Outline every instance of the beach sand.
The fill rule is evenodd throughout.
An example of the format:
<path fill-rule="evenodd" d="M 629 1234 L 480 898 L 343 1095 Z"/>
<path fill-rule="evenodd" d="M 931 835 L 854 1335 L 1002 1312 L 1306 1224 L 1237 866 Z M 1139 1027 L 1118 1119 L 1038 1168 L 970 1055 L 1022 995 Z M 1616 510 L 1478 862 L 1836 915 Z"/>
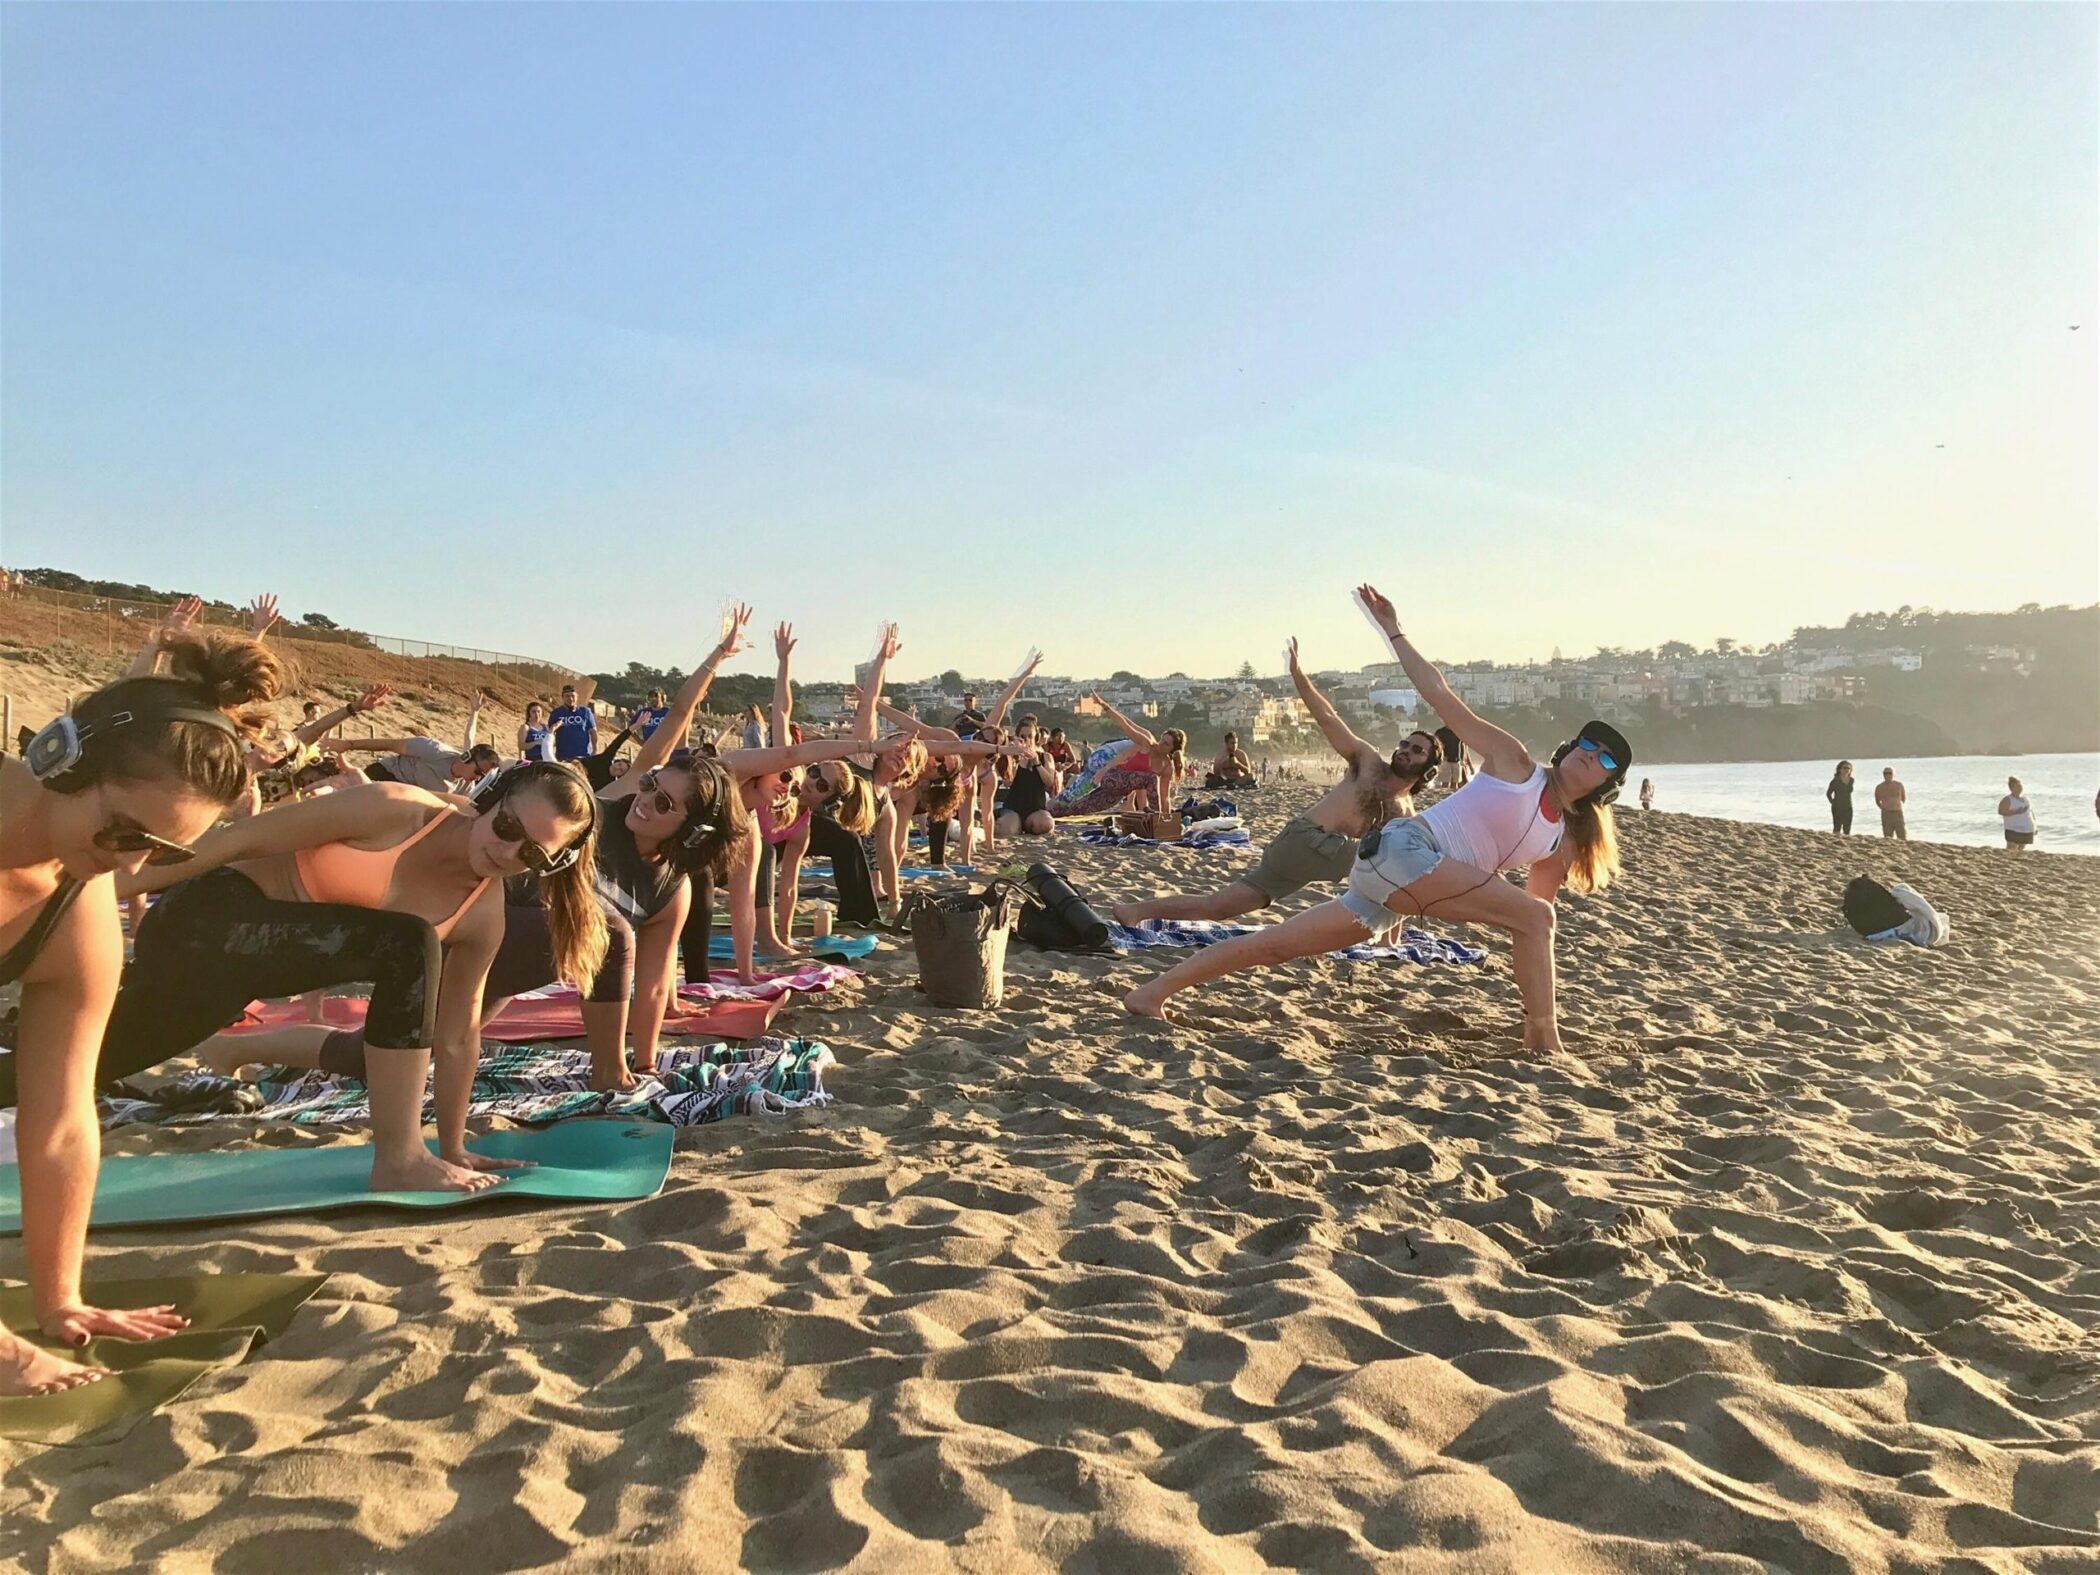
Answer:
<path fill-rule="evenodd" d="M 915 993 L 908 945 L 878 955 L 863 986 L 783 1013 L 782 1030 L 826 1038 L 839 1057 L 831 1109 L 685 1131 L 661 1196 L 620 1207 L 495 1207 L 439 1219 L 360 1214 L 97 1236 L 90 1279 L 203 1267 L 332 1274 L 283 1338 L 103 1448 L 0 1447 L 0 1562 L 39 1568 L 390 1569 L 1033 1569 L 2092 1570 L 2100 1560 L 2100 861 L 1834 838 L 1670 815 L 1626 815 L 1624 884 L 1564 905 L 1560 954 L 1569 1055 L 1522 1055 L 1505 937 L 1480 969 L 1310 961 L 1190 996 L 1191 1028 L 1129 1020 L 1118 996 L 1179 953 L 1103 961 L 1013 950 L 1001 1011 L 944 1012 Z M 1227 879 L 1251 854 L 1088 850 L 1060 836 L 1051 856 L 1095 900 Z M 1860 870 L 1913 883 L 1955 922 L 1947 948 L 1867 947 L 1840 927 L 1837 893 Z M 112 1150 L 317 1139 L 233 1122 L 206 1131 L 113 1133 Z M 1258 838 L 1312 794 L 1247 794 Z"/>

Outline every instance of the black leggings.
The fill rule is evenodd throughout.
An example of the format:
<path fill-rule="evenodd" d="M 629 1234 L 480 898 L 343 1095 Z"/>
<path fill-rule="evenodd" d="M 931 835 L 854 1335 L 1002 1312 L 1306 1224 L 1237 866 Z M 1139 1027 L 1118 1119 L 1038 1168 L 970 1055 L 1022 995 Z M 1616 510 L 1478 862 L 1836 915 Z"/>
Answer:
<path fill-rule="evenodd" d="M 841 828 L 828 814 L 812 814 L 809 826 L 809 852 L 814 857 L 828 857 L 832 863 L 834 880 L 839 892 L 839 921 L 864 926 L 878 922 L 880 915 L 867 849 L 862 839 Z"/>
<path fill-rule="evenodd" d="M 380 1048 L 422 1048 L 432 1045 L 442 947 L 430 922 L 412 915 L 338 904 L 282 901 L 267 897 L 248 877 L 223 868 L 174 886 L 148 913 L 137 935 L 134 960 L 126 970 L 102 1045 L 97 1081 L 123 1079 L 194 1047 L 239 1020 L 250 1002 L 354 983 L 372 987 L 364 1035 Z"/>
<path fill-rule="evenodd" d="M 1834 832 L 1840 834 L 1850 834 L 1852 830 L 1853 812 L 1851 801 L 1847 799 L 1831 801 L 1831 810 Z"/>
<path fill-rule="evenodd" d="M 689 911 L 679 936 L 679 952 L 685 979 L 694 983 L 706 982 L 710 973 L 709 946 L 713 931 L 714 885 L 711 870 L 698 870 L 689 877 L 690 889 Z"/>
<path fill-rule="evenodd" d="M 542 989 L 556 982 L 555 957 L 546 908 L 538 903 L 506 905 L 504 939 L 492 963 L 481 995 L 484 1013 L 492 1003 L 532 990 Z M 605 959 L 584 1000 L 594 1003 L 624 1002 L 631 996 L 633 975 L 633 932 L 625 918 L 608 909 L 604 912 L 609 934 Z M 334 1075 L 365 1079 L 366 1029 L 342 1029 L 329 1034 L 320 1053 L 319 1068 Z"/>

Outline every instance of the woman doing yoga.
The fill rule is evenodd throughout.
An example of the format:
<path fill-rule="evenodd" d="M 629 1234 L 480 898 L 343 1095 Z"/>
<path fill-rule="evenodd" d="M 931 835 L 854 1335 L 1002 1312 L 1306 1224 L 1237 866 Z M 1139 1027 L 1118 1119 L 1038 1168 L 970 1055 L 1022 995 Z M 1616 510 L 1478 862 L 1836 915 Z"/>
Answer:
<path fill-rule="evenodd" d="M 173 632 L 156 647 L 172 666 L 170 676 L 126 678 L 90 694 L 31 739 L 21 760 L 0 757 L 0 984 L 20 984 L 13 1048 L 0 1056 L 0 1107 L 15 1109 L 24 1255 L 36 1316 L 46 1337 L 76 1347 L 97 1336 L 139 1341 L 173 1333 L 186 1323 L 168 1306 L 116 1311 L 91 1306 L 81 1286 L 86 1230 L 101 1151 L 93 1090 L 97 1061 L 124 960 L 113 873 L 135 871 L 150 859 L 177 862 L 249 785 L 244 755 L 269 718 L 251 708 L 280 694 L 286 676 L 276 657 L 255 641 L 227 635 Z M 0 1396 L 51 1393 L 102 1378 L 104 1370 L 71 1362 L 0 1329 Z"/>
<path fill-rule="evenodd" d="M 1632 758 L 1624 737 L 1606 723 L 1590 722 L 1545 765 L 1535 762 L 1517 739 L 1474 714 L 1403 635 L 1391 603 L 1368 585 L 1357 591 L 1419 694 L 1482 762 L 1480 775 L 1418 815 L 1389 821 L 1361 843 L 1345 896 L 1302 912 L 1281 924 L 1207 947 L 1125 998 L 1129 1011 L 1159 1017 L 1174 993 L 1235 971 L 1328 952 L 1387 934 L 1406 920 L 1427 915 L 1506 928 L 1513 935 L 1513 968 L 1524 1009 L 1523 1044 L 1530 1049 L 1559 1050 L 1554 971 L 1554 900 L 1564 882 L 1579 891 L 1602 891 L 1619 870 L 1611 806 Z M 1500 878 L 1503 871 L 1529 868 L 1523 891 Z"/>
<path fill-rule="evenodd" d="M 1052 814 L 1060 818 L 1113 811 L 1133 794 L 1152 793 L 1154 809 L 1165 812 L 1186 768 L 1187 735 L 1179 728 L 1166 728 L 1157 736 L 1113 707 L 1096 692 L 1092 697 L 1131 740 L 1131 747 L 1099 769 L 1084 785 L 1076 784 L 1051 804 Z"/>
<path fill-rule="evenodd" d="M 169 888 L 142 926 L 103 1043 L 99 1075 L 104 1082 L 130 1075 L 194 1048 L 241 1019 L 249 1002 L 362 981 L 372 987 L 363 1037 L 369 1048 L 375 1190 L 480 1190 L 506 1165 L 465 1151 L 466 1109 L 479 1048 L 479 1007 L 483 984 L 504 933 L 503 879 L 530 870 L 550 876 L 549 926 L 554 954 L 581 986 L 589 986 L 605 947 L 603 919 L 587 897 L 593 815 L 586 787 L 567 767 L 536 763 L 480 806 L 401 783 L 367 783 L 287 805 L 210 831 L 187 864 L 146 870 L 123 883 L 137 892 Z M 431 1154 L 422 1132 L 423 1089 L 435 1047 L 439 1152 Z"/>

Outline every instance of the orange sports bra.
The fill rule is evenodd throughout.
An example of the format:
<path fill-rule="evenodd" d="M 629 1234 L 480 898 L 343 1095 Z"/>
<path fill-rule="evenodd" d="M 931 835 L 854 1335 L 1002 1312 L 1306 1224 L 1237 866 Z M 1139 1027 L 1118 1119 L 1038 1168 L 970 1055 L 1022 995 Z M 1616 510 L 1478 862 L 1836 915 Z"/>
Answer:
<path fill-rule="evenodd" d="M 341 904 L 373 909 L 382 908 L 391 889 L 394 870 L 403 854 L 449 819 L 447 813 L 433 814 L 415 834 L 386 850 L 363 850 L 338 841 L 294 851 L 297 876 L 310 901 Z M 442 939 L 490 883 L 486 878 L 476 885 L 450 916 L 433 926 Z"/>

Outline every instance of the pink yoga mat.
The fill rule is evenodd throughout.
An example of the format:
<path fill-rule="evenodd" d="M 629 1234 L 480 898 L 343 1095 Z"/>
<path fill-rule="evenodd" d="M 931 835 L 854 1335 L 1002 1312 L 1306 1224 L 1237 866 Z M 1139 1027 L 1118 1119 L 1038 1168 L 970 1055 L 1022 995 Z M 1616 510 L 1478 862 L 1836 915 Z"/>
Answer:
<path fill-rule="evenodd" d="M 496 1018 L 482 1026 L 484 1039 L 508 1044 L 583 1037 L 584 1026 L 578 997 L 553 999 L 514 998 Z M 666 1036 L 717 1039 L 750 1039 L 764 1035 L 781 1003 L 776 999 L 763 1001 L 722 1001 L 700 1009 L 673 1009 L 662 1029 Z M 304 1004 L 295 1001 L 251 1003 L 242 1022 L 225 1031 L 236 1035 L 306 1023 Z M 362 998 L 331 996 L 323 1003 L 327 1027 L 361 1028 L 367 1005 Z"/>

